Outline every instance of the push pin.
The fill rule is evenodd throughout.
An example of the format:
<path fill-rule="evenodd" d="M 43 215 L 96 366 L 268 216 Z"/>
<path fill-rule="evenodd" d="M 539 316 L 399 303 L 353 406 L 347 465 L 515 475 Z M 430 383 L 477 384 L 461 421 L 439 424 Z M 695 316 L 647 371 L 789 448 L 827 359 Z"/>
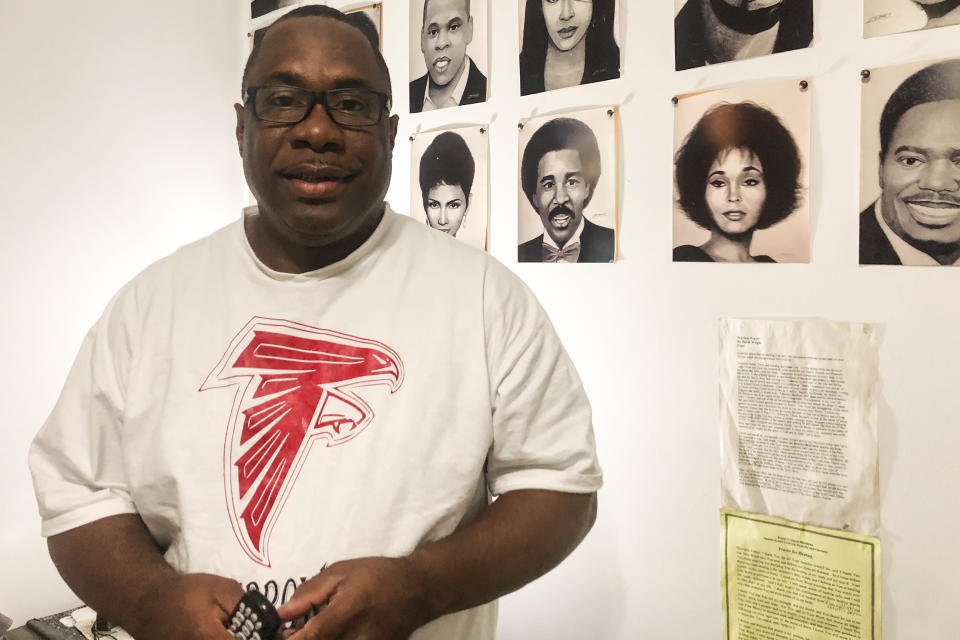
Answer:
<path fill-rule="evenodd" d="M 676 106 L 679 102 L 679 98 L 677 96 L 673 96 L 671 99 L 672 103 Z"/>
<path fill-rule="evenodd" d="M 612 109 L 608 109 L 607 113 L 608 117 L 612 117 L 614 114 L 615 113 L 613 109 L 611 108 Z"/>
<path fill-rule="evenodd" d="M 863 82 L 867 82 L 870 80 L 871 74 L 870 70 L 868 69 L 863 69 L 860 73 L 861 79 Z"/>
<path fill-rule="evenodd" d="M 482 127 L 479 130 L 479 131 L 481 134 L 485 134 L 486 132 L 486 128 Z"/>
<path fill-rule="evenodd" d="M 799 82 L 800 90 L 804 91 L 808 89 L 809 85 L 808 81 L 804 79 Z"/>

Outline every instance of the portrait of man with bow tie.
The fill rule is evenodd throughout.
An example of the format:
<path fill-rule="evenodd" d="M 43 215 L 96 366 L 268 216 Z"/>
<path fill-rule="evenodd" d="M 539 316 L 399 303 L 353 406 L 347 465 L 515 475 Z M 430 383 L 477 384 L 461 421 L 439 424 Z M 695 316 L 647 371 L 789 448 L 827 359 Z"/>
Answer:
<path fill-rule="evenodd" d="M 591 127 L 579 119 L 568 117 L 557 117 L 547 121 L 534 131 L 522 153 L 520 175 L 522 192 L 542 223 L 542 234 L 518 245 L 518 262 L 614 262 L 616 245 L 614 229 L 592 222 L 583 212 L 596 194 L 602 170 L 601 154 L 596 135 Z M 595 214 L 590 217 L 599 217 L 605 214 Z M 604 212 L 614 218 L 612 212 Z"/>

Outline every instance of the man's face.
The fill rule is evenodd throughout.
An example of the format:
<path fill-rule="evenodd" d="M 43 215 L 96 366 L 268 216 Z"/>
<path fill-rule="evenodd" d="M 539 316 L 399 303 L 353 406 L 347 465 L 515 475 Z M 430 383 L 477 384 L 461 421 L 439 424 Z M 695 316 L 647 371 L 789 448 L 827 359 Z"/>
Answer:
<path fill-rule="evenodd" d="M 467 45 L 472 41 L 473 31 L 473 23 L 468 13 L 466 0 L 426 0 L 424 21 L 421 32 L 421 49 L 431 81 L 438 86 L 445 86 L 458 76 L 464 66 Z"/>
<path fill-rule="evenodd" d="M 572 149 L 563 149 L 546 153 L 539 161 L 537 186 L 533 200 L 545 230 L 560 248 L 573 236 L 582 221 L 584 205 L 590 199 L 590 188 L 584 177 L 579 153 Z"/>
<path fill-rule="evenodd" d="M 255 118 L 251 107 L 237 106 L 237 137 L 247 182 L 260 207 L 261 217 L 281 236 L 304 246 L 320 247 L 342 240 L 368 226 L 379 216 L 391 173 L 391 160 L 398 118 L 384 115 L 376 125 L 361 127 L 342 127 L 331 120 L 321 104 L 314 107 L 305 120 L 293 125 L 264 122 Z M 303 17 L 278 23 L 267 33 L 248 76 L 248 86 L 291 85 L 315 91 L 344 87 L 362 87 L 388 93 L 388 80 L 378 66 L 370 44 L 359 30 L 339 21 L 318 17 Z"/>
<path fill-rule="evenodd" d="M 880 164 L 880 179 L 883 217 L 895 232 L 906 239 L 951 244 L 960 243 L 960 100 L 945 100 L 918 105 L 910 109 L 901 117 L 892 134 L 887 153 Z"/>

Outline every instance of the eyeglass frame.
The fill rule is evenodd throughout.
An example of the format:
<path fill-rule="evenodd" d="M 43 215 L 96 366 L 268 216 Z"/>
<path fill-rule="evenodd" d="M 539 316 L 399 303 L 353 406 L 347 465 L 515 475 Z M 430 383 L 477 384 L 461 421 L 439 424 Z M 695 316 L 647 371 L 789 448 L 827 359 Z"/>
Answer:
<path fill-rule="evenodd" d="M 318 104 L 322 106 L 328 117 L 340 127 L 361 127 L 374 126 L 383 120 L 384 115 L 388 114 L 392 106 L 392 101 L 390 96 L 384 92 L 378 91 L 364 87 L 343 87 L 325 90 L 313 91 L 298 86 L 279 84 L 270 84 L 251 87 L 246 88 L 246 97 L 243 104 L 245 109 L 249 104 L 254 117 L 261 121 L 279 125 L 292 126 L 300 123 L 307 119 Z M 309 95 L 310 99 L 305 109 L 304 115 L 298 120 L 291 122 L 271 120 L 262 117 L 257 111 L 255 98 L 258 91 L 266 88 L 283 88 L 294 89 Z M 343 123 L 339 122 L 330 108 L 325 99 L 328 94 L 337 94 L 344 91 L 365 91 L 377 96 L 381 105 L 377 119 L 369 124 Z"/>

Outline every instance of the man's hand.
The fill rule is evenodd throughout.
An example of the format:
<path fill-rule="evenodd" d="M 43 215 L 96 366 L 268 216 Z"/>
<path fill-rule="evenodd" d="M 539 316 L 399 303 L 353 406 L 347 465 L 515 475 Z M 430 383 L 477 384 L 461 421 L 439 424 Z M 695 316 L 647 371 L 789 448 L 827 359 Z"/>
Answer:
<path fill-rule="evenodd" d="M 477 518 L 446 537 L 422 546 L 404 558 L 363 558 L 335 563 L 299 587 L 291 599 L 277 611 L 285 621 L 297 620 L 319 608 L 319 612 L 294 634 L 285 633 L 286 640 L 406 640 L 415 629 L 440 616 L 483 604 L 518 588 L 554 567 L 580 542 L 592 525 L 596 516 L 596 495 L 537 490 L 518 490 L 504 494 L 483 510 Z"/>
<path fill-rule="evenodd" d="M 133 629 L 127 629 L 138 640 L 232 640 L 233 636 L 226 630 L 224 624 L 244 593 L 239 582 L 211 574 L 175 574 L 157 582 L 150 591 L 144 594 L 139 615 Z"/>
<path fill-rule="evenodd" d="M 48 544 L 52 559 L 66 582 L 80 598 L 107 619 L 122 627 L 138 640 L 169 639 L 232 639 L 223 624 L 244 593 L 239 582 L 208 574 L 178 574 L 164 559 L 139 516 L 135 514 L 122 514 L 101 519 L 49 538 Z"/>
<path fill-rule="evenodd" d="M 288 638 L 291 640 L 361 639 L 366 640 L 406 640 L 412 632 L 427 622 L 431 617 L 427 607 L 423 577 L 407 558 L 372 557 L 348 560 L 331 565 L 299 587 L 289 601 L 277 610 L 284 621 L 293 621 L 319 610 L 302 628 Z"/>

